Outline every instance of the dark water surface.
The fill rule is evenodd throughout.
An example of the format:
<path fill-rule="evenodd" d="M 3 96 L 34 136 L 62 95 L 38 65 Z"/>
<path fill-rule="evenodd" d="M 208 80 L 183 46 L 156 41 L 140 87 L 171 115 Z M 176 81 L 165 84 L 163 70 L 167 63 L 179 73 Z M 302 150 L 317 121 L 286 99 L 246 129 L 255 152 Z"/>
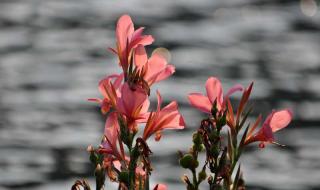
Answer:
<path fill-rule="evenodd" d="M 157 85 L 153 89 L 159 89 L 166 101 L 177 99 L 188 124 L 188 129 L 183 132 L 165 132 L 162 140 L 158 143 L 152 142 L 151 147 L 154 153 L 154 167 L 153 182 L 166 182 L 172 190 L 183 189 L 180 176 L 187 172 L 176 167 L 176 149 L 186 150 L 190 142 L 190 134 L 195 130 L 201 114 L 189 106 L 185 94 L 196 91 L 204 91 L 204 84 L 208 76 L 217 76 L 221 78 L 226 89 L 236 82 L 247 86 L 251 80 L 256 82 L 252 100 L 256 104 L 255 113 L 262 112 L 265 116 L 271 109 L 289 107 L 294 110 L 294 121 L 289 128 L 278 133 L 277 137 L 281 143 L 288 144 L 287 149 L 270 146 L 260 151 L 257 146 L 252 146 L 243 157 L 244 176 L 250 189 L 276 189 L 303 190 L 320 189 L 320 116 L 320 13 L 309 18 L 300 11 L 300 1 L 288 0 L 172 0 L 164 1 L 138 0 L 119 1 L 113 0 L 0 0 L 0 6 L 0 190 L 14 189 L 39 190 L 49 190 L 68 189 L 76 178 L 93 176 L 85 149 L 90 144 L 97 145 L 103 130 L 103 120 L 94 104 L 87 102 L 87 98 L 100 96 L 97 89 L 97 82 L 105 75 L 120 71 L 116 63 L 116 58 L 106 51 L 106 47 L 114 45 L 114 32 L 116 19 L 123 13 L 129 13 L 137 25 L 147 27 L 146 33 L 154 35 L 156 41 L 153 47 L 162 46 L 171 50 L 172 61 L 177 71 L 173 77 Z"/>

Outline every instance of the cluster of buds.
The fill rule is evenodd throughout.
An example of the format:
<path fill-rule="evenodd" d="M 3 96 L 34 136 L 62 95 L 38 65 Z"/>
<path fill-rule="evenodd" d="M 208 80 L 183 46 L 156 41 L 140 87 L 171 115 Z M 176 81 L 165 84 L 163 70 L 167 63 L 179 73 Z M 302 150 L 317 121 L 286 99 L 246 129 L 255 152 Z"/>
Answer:
<path fill-rule="evenodd" d="M 121 69 L 120 73 L 108 75 L 100 81 L 98 86 L 103 98 L 92 98 L 88 101 L 98 102 L 101 108 L 101 112 L 106 118 L 104 133 L 101 143 L 97 148 L 89 147 L 90 159 L 95 168 L 96 185 L 96 189 L 100 190 L 104 189 L 106 179 L 118 183 L 118 189 L 123 190 L 149 190 L 149 177 L 152 171 L 150 156 L 152 153 L 146 141 L 154 134 L 155 140 L 160 141 L 162 130 L 169 129 L 181 129 L 185 128 L 184 120 L 179 111 L 177 102 L 173 101 L 164 107 L 161 107 L 162 102 L 162 98 L 159 91 L 156 92 L 158 103 L 156 111 L 149 111 L 151 88 L 152 85 L 165 79 L 172 75 L 175 71 L 175 67 L 169 64 L 162 52 L 157 50 L 153 52 L 149 59 L 145 47 L 155 41 L 151 35 L 142 35 L 144 28 L 142 27 L 135 30 L 131 18 L 127 15 L 123 15 L 118 19 L 116 30 L 116 37 L 117 41 L 116 48 L 107 48 L 118 57 L 119 65 Z M 73 188 L 89 186 L 84 181 L 77 181 Z M 163 190 L 167 189 L 166 185 L 158 184 L 153 188 L 156 190 Z M 145 124 L 143 129 L 142 135 L 138 136 L 140 128 Z"/>
<path fill-rule="evenodd" d="M 201 182 L 207 180 L 210 190 L 241 190 L 245 189 L 245 184 L 242 176 L 242 172 L 238 161 L 245 147 L 249 144 L 256 142 L 260 142 L 259 147 L 264 148 L 266 143 L 280 144 L 275 142 L 273 133 L 287 126 L 290 122 L 292 118 L 291 111 L 287 109 L 279 111 L 273 111 L 267 118 L 260 129 L 256 133 L 255 131 L 261 120 L 261 114 L 256 120 L 253 125 L 247 124 L 247 120 L 253 108 L 248 108 L 247 104 L 253 87 L 253 82 L 246 89 L 239 85 L 235 85 L 224 96 L 221 83 L 216 77 L 210 77 L 206 83 L 206 88 L 207 96 L 197 93 L 193 93 L 188 96 L 191 105 L 203 112 L 207 113 L 208 117 L 202 120 L 199 129 L 193 134 L 193 144 L 188 153 L 184 154 L 181 153 L 180 164 L 182 167 L 190 170 L 193 176 L 192 182 L 186 175 L 182 177 L 188 190 L 198 190 Z M 238 91 L 243 91 L 241 99 L 235 115 L 233 109 L 229 96 Z M 199 166 L 198 155 L 201 151 L 205 152 L 206 158 L 202 167 L 198 175 L 196 170 Z M 225 138 L 224 132 L 227 132 L 227 138 Z"/>

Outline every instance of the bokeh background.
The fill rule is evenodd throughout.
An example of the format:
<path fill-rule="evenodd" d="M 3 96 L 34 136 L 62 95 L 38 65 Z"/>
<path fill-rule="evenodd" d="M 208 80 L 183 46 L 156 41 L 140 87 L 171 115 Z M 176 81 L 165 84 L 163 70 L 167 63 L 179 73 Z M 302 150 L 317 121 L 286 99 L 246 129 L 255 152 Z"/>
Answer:
<path fill-rule="evenodd" d="M 243 157 L 244 176 L 250 189 L 269 190 L 273 189 L 310 190 L 320 189 L 320 74 L 320 22 L 319 1 L 307 0 L 130 0 L 0 0 L 0 190 L 48 190 L 69 189 L 75 179 L 85 177 L 93 180 L 92 169 L 86 151 L 87 144 L 98 145 L 103 130 L 104 122 L 97 105 L 86 101 L 87 98 L 100 97 L 97 88 L 98 81 L 107 74 L 120 71 L 116 58 L 105 49 L 115 44 L 115 24 L 120 15 L 126 13 L 132 16 L 136 26 L 146 26 L 146 33 L 154 36 L 156 40 L 149 50 L 159 46 L 169 48 L 176 71 L 174 76 L 153 87 L 153 94 L 158 88 L 167 102 L 174 99 L 178 100 L 188 125 L 186 130 L 165 132 L 160 143 L 151 142 L 155 169 L 153 183 L 164 182 L 169 184 L 169 189 L 184 189 L 179 176 L 189 172 L 177 168 L 177 149 L 186 150 L 190 144 L 191 134 L 196 128 L 202 115 L 188 105 L 186 94 L 196 91 L 204 92 L 204 84 L 208 76 L 219 76 L 226 90 L 236 82 L 247 86 L 251 81 L 255 81 L 252 102 L 255 106 L 254 116 L 261 113 L 265 116 L 273 109 L 288 107 L 294 111 L 294 120 L 287 129 L 278 133 L 276 137 L 280 143 L 288 145 L 285 149 L 271 145 L 261 151 L 256 144 L 251 146 Z M 240 96 L 234 96 L 233 100 L 237 101 Z"/>

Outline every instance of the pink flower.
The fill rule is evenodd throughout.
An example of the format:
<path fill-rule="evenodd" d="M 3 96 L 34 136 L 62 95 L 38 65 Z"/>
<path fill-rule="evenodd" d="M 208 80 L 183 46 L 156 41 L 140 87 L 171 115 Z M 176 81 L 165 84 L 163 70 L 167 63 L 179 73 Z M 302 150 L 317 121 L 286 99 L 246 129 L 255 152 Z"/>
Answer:
<path fill-rule="evenodd" d="M 166 185 L 164 184 L 157 184 L 154 188 L 153 190 L 167 190 L 168 189 Z"/>
<path fill-rule="evenodd" d="M 105 140 L 101 145 L 100 152 L 100 153 L 104 153 L 108 156 L 106 157 L 113 157 L 113 158 L 109 160 L 123 160 L 125 156 L 123 151 L 119 151 L 117 144 L 118 144 L 119 131 L 119 127 L 117 113 L 115 112 L 111 112 L 106 121 L 105 126 L 104 134 L 106 139 Z"/>
<path fill-rule="evenodd" d="M 103 99 L 95 98 L 87 99 L 90 101 L 96 102 L 100 103 L 102 113 L 105 114 L 111 109 L 109 108 L 115 107 L 116 103 L 117 97 L 120 96 L 119 88 L 123 79 L 123 75 L 122 74 L 120 75 L 115 74 L 108 76 L 100 81 L 99 84 L 99 90 L 102 95 L 103 95 Z"/>
<path fill-rule="evenodd" d="M 189 94 L 188 98 L 191 105 L 200 110 L 207 113 L 211 113 L 211 111 L 213 104 L 216 99 L 217 103 L 217 106 L 219 111 L 223 109 L 225 105 L 225 100 L 232 94 L 237 91 L 241 91 L 244 88 L 240 85 L 236 85 L 231 88 L 223 98 L 223 92 L 221 83 L 219 79 L 214 77 L 211 77 L 207 80 L 206 85 L 206 90 L 207 96 L 205 96 L 200 93 L 193 93 Z"/>
<path fill-rule="evenodd" d="M 176 101 L 173 101 L 166 106 L 162 109 L 161 110 L 162 99 L 159 92 L 157 90 L 157 96 L 158 104 L 156 112 L 150 112 L 148 120 L 146 126 L 144 130 L 143 137 L 144 140 L 147 140 L 151 135 L 156 134 L 155 138 L 157 141 L 160 140 L 161 136 L 161 131 L 165 129 L 181 129 L 185 128 L 185 125 L 184 120 L 182 116 L 178 111 L 178 106 Z"/>
<path fill-rule="evenodd" d="M 154 83 L 158 82 L 167 78 L 172 75 L 175 71 L 175 67 L 173 65 L 169 65 L 166 60 L 161 54 L 156 52 L 148 59 L 147 54 L 145 48 L 141 45 L 139 45 L 135 50 L 134 54 L 134 58 L 136 67 L 144 73 L 143 79 L 148 83 L 149 87 L 150 86 Z"/>
<path fill-rule="evenodd" d="M 258 132 L 256 132 L 253 136 L 253 133 L 256 128 L 260 122 L 261 118 L 261 116 L 259 117 L 253 126 L 249 131 L 246 138 L 244 145 L 254 142 L 258 141 L 262 142 L 259 145 L 260 148 L 264 148 L 266 142 L 277 144 L 275 141 L 273 134 L 279 130 L 284 128 L 288 126 L 292 119 L 292 114 L 290 110 L 286 109 L 284 110 L 278 111 L 274 111 L 270 114 L 269 115 Z"/>
<path fill-rule="evenodd" d="M 118 55 L 119 59 L 119 63 L 120 65 L 123 69 L 126 74 L 130 60 L 132 56 L 132 49 L 137 47 L 139 45 L 143 45 L 143 46 L 151 44 L 154 40 L 152 36 L 150 35 L 142 35 L 142 33 L 144 29 L 145 28 L 141 27 L 136 30 L 134 30 L 134 25 L 129 15 L 123 15 L 118 19 L 116 30 L 117 46 L 116 50 L 111 48 L 109 48 L 111 51 Z"/>
<path fill-rule="evenodd" d="M 148 96 L 145 91 L 141 88 L 137 87 L 136 89 L 131 89 L 128 83 L 124 83 L 121 89 L 121 97 L 118 98 L 117 103 L 117 108 L 118 112 L 124 115 L 129 123 L 134 122 L 141 122 L 146 119 L 146 115 L 150 104 L 148 97 Z"/>

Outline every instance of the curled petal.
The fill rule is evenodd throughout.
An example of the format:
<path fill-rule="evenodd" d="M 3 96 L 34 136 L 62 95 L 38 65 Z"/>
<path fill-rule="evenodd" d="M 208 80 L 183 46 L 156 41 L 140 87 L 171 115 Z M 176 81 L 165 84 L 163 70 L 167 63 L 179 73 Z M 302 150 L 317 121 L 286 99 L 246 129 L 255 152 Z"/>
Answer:
<path fill-rule="evenodd" d="M 154 53 L 150 58 L 147 63 L 147 70 L 145 75 L 144 78 L 149 84 L 150 85 L 156 82 L 158 82 L 165 79 L 173 74 L 175 70 L 174 66 L 168 64 L 165 58 L 161 55 L 157 53 Z"/>
<path fill-rule="evenodd" d="M 158 82 L 164 80 L 170 76 L 175 72 L 175 66 L 171 65 L 167 65 L 162 71 L 158 73 L 158 75 L 155 80 L 155 82 Z"/>
<path fill-rule="evenodd" d="M 227 98 L 234 93 L 238 91 L 242 91 L 244 89 L 242 85 L 238 84 L 235 85 L 229 89 L 229 90 L 225 96 L 225 98 Z"/>
<path fill-rule="evenodd" d="M 180 114 L 178 110 L 178 106 L 176 101 L 173 101 L 166 106 L 162 109 L 160 109 L 161 99 L 159 92 L 157 92 L 158 98 L 158 108 L 156 112 L 150 113 L 148 119 L 143 135 L 143 139 L 146 140 L 151 136 L 154 134 L 156 135 L 155 138 L 156 140 L 160 140 L 161 136 L 161 131 L 165 129 L 182 129 L 185 127 L 185 123 L 183 118 L 181 114 Z"/>
<path fill-rule="evenodd" d="M 200 110 L 204 112 L 209 113 L 211 112 L 212 104 L 207 96 L 205 96 L 199 93 L 192 93 L 188 95 L 188 98 L 191 105 Z"/>
<path fill-rule="evenodd" d="M 149 45 L 153 43 L 154 39 L 151 35 L 143 35 L 138 37 L 137 37 L 133 40 L 130 42 L 130 46 L 128 48 L 130 49 L 135 48 L 139 45 L 143 45 L 144 46 Z"/>

